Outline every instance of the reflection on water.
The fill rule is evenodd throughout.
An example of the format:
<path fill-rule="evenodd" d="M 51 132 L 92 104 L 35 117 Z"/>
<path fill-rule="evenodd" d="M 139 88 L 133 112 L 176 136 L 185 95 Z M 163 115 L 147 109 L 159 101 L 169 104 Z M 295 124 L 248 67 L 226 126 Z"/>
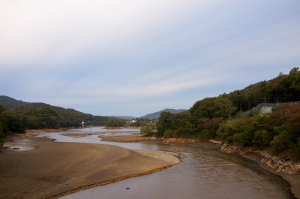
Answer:
<path fill-rule="evenodd" d="M 12 151 L 10 150 L 17 151 L 28 151 L 33 150 L 36 148 L 33 146 L 31 146 L 27 144 L 31 142 L 28 139 L 24 138 L 21 139 L 16 139 L 12 142 L 6 143 L 4 145 L 5 149 L 4 147 L 3 151 Z"/>
<path fill-rule="evenodd" d="M 182 198 L 203 198 L 207 199 L 214 198 L 227 198 L 234 199 L 247 198 L 251 199 L 255 198 L 259 199 L 264 198 L 276 199 L 289 198 L 293 198 L 289 192 L 287 184 L 278 177 L 262 169 L 252 162 L 236 156 L 222 153 L 214 149 L 210 149 L 192 146 L 136 143 L 116 143 L 99 141 L 98 135 L 91 135 L 80 138 L 67 137 L 56 133 L 42 134 L 41 136 L 50 136 L 58 141 L 113 144 L 119 146 L 131 149 L 140 149 L 169 151 L 179 153 L 183 156 L 182 163 L 165 170 L 144 176 L 127 179 L 119 182 L 82 191 L 62 197 L 65 199 L 84 198 L 88 199 L 97 198 L 109 199 L 140 198 L 150 199 L 157 198 L 173 198 L 177 199 Z M 94 128 L 84 131 L 88 134 L 91 132 L 100 132 Z M 83 133 L 82 129 L 76 132 Z M 114 132 L 110 129 L 109 132 Z M 123 132 L 129 131 L 127 129 Z"/>
<path fill-rule="evenodd" d="M 106 136 L 129 135 L 132 133 L 136 133 L 141 131 L 138 129 L 104 129 L 101 127 L 91 127 L 93 128 L 81 129 L 73 129 L 63 132 L 55 132 L 57 133 L 49 132 L 41 133 L 36 136 L 39 137 L 47 137 L 55 140 L 61 142 L 72 142 L 89 143 L 102 144 L 113 145 L 122 147 L 130 149 L 145 149 L 145 147 L 141 146 L 146 144 L 142 143 L 118 143 L 102 141 L 100 137 L 99 139 L 99 135 L 104 136 L 102 135 Z M 63 135 L 67 135 L 69 134 L 74 135 L 78 134 L 79 135 L 85 134 L 88 136 L 80 137 L 80 138 L 65 136 Z"/>

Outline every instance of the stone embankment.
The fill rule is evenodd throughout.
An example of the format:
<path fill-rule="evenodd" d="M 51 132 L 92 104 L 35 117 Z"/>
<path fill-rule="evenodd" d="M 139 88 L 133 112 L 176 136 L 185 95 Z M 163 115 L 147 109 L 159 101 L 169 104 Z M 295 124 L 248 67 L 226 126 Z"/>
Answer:
<path fill-rule="evenodd" d="M 265 150 L 261 150 L 253 147 L 247 147 L 235 146 L 226 144 L 222 144 L 222 142 L 213 140 L 209 141 L 220 146 L 219 149 L 222 152 L 236 154 L 246 158 L 254 161 L 263 163 L 269 167 L 274 169 L 278 172 L 284 173 L 287 174 L 295 174 L 299 172 L 300 172 L 300 162 L 295 162 L 291 160 L 278 157 L 279 156 L 274 156 L 270 154 Z M 166 138 L 162 140 L 164 144 L 177 143 L 199 143 L 203 141 L 202 139 L 177 138 Z"/>
<path fill-rule="evenodd" d="M 266 150 L 262 150 L 252 147 L 245 147 L 223 144 L 219 141 L 211 140 L 209 141 L 214 144 L 221 152 L 229 153 L 239 155 L 248 159 L 265 164 L 269 167 L 274 169 L 278 172 L 289 174 L 293 174 L 300 173 L 300 162 L 295 162 L 291 160 L 282 158 L 269 154 Z M 152 141 L 167 144 L 175 143 L 180 144 L 193 144 L 200 145 L 208 141 L 202 139 L 180 138 L 163 138 L 149 137 L 145 137 L 135 136 L 137 137 L 129 136 L 115 136 L 113 137 L 106 137 L 102 139 L 103 141 L 126 142 L 131 142 Z"/>
<path fill-rule="evenodd" d="M 274 156 L 270 154 L 265 150 L 261 150 L 251 147 L 243 147 L 224 144 L 220 146 L 220 151 L 222 152 L 235 154 L 240 155 L 251 160 L 258 161 L 265 164 L 269 167 L 276 169 L 277 172 L 280 172 L 288 174 L 295 174 L 300 171 L 300 162 L 295 162 L 291 160 L 287 159 L 280 158 L 276 156 Z"/>
<path fill-rule="evenodd" d="M 260 111 L 264 108 L 263 107 L 275 108 L 281 106 L 283 106 L 289 104 L 300 104 L 300 101 L 296 101 L 294 102 L 278 103 L 263 103 L 259 104 L 255 107 L 253 107 L 253 108 L 249 110 L 244 112 L 244 114 L 248 114 L 252 112 Z"/>

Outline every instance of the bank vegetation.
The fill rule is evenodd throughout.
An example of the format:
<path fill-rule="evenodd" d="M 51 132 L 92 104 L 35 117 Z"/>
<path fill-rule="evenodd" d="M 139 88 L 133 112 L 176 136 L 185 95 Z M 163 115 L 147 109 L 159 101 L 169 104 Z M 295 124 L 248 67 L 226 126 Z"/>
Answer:
<path fill-rule="evenodd" d="M 237 90 L 228 94 L 224 93 L 216 97 L 207 98 L 198 101 L 186 112 L 175 114 L 168 112 L 163 112 L 155 126 L 145 126 L 141 129 L 141 133 L 147 136 L 170 138 L 193 138 L 212 139 L 237 146 L 249 146 L 266 150 L 270 153 L 289 160 L 300 161 L 300 155 L 300 73 L 299 68 L 293 68 L 288 75 L 280 73 L 279 76 L 269 81 L 264 81 L 250 86 L 242 90 Z M 258 111 L 246 111 L 258 106 L 262 107 L 267 105 L 267 103 L 274 105 L 269 113 L 265 113 Z"/>

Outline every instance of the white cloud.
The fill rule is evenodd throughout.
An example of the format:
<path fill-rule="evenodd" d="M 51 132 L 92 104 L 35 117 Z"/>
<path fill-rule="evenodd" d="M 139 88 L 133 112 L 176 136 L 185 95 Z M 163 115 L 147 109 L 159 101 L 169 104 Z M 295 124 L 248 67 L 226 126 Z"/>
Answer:
<path fill-rule="evenodd" d="M 92 1 L 74 0 L 42 0 L 14 1 L 4 0 L 0 2 L 0 52 L 1 84 L 8 85 L 3 90 L 18 93 L 18 95 L 41 97 L 39 101 L 67 104 L 72 105 L 106 103 L 113 107 L 110 102 L 121 104 L 136 101 L 135 106 L 140 107 L 137 102 L 156 99 L 155 105 L 165 106 L 168 100 L 178 104 L 188 98 L 195 100 L 208 94 L 221 93 L 225 91 L 211 91 L 217 85 L 224 87 L 239 83 L 247 85 L 271 76 L 272 68 L 277 75 L 279 71 L 299 64 L 300 40 L 299 14 L 287 3 L 276 1 L 253 1 L 243 2 L 235 0 L 226 1 L 168 0 L 131 0 L 127 1 L 115 0 Z M 257 77 L 258 66 L 262 77 Z M 182 96 L 184 92 L 191 96 Z M 166 99 L 171 95 L 173 99 Z M 37 101 L 32 97 L 30 101 Z"/>
<path fill-rule="evenodd" d="M 0 6 L 0 16 L 1 20 L 0 35 L 0 63 L 10 63 L 13 59 L 13 63 L 31 63 L 38 60 L 53 59 L 58 59 L 81 54 L 92 49 L 104 53 L 110 50 L 117 50 L 127 43 L 151 34 L 155 27 L 162 28 L 169 23 L 174 23 L 179 17 L 184 16 L 192 6 L 198 4 L 196 0 L 182 1 L 161 0 L 147 1 L 136 1 L 138 0 L 124 1 L 119 0 L 111 1 L 88 1 L 78 0 L 74 1 L 62 0 L 57 1 L 49 0 L 39 1 L 35 0 L 25 1 L 1 1 Z"/>

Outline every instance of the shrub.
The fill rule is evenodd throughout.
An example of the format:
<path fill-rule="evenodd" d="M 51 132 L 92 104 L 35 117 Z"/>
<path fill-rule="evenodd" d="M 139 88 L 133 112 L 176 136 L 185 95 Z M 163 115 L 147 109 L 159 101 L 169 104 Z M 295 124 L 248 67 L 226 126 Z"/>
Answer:
<path fill-rule="evenodd" d="M 258 130 L 254 132 L 254 138 L 252 142 L 255 146 L 261 146 L 265 147 L 270 145 L 270 141 L 271 142 L 273 138 L 272 133 L 271 133 L 266 130 Z"/>
<path fill-rule="evenodd" d="M 232 136 L 228 136 L 227 138 L 226 136 L 225 143 L 227 144 L 231 144 L 233 141 L 233 137 Z"/>
<path fill-rule="evenodd" d="M 140 133 L 147 137 L 153 136 L 156 137 L 157 131 L 156 133 L 155 128 L 156 127 L 152 126 L 146 125 L 148 126 L 144 126 L 140 129 Z"/>
<path fill-rule="evenodd" d="M 167 129 L 163 134 L 163 137 L 168 138 L 172 137 L 172 133 L 173 133 L 171 129 Z"/>
<path fill-rule="evenodd" d="M 232 137 L 233 141 L 235 141 L 243 145 L 247 145 L 250 144 L 253 138 L 252 132 L 253 130 L 252 120 L 248 118 L 238 118 L 236 119 L 228 119 L 226 122 L 226 123 L 221 124 L 217 132 L 218 137 L 219 135 L 220 140 L 225 141 L 225 140 L 228 136 L 232 136 L 235 134 L 238 134 L 243 133 L 245 134 L 237 135 L 236 135 L 234 140 L 233 137 Z"/>
<path fill-rule="evenodd" d="M 249 131 L 244 131 L 246 132 L 238 133 L 234 134 L 233 137 L 233 142 L 243 146 L 251 145 L 252 144 L 253 136 L 251 132 Z"/>

